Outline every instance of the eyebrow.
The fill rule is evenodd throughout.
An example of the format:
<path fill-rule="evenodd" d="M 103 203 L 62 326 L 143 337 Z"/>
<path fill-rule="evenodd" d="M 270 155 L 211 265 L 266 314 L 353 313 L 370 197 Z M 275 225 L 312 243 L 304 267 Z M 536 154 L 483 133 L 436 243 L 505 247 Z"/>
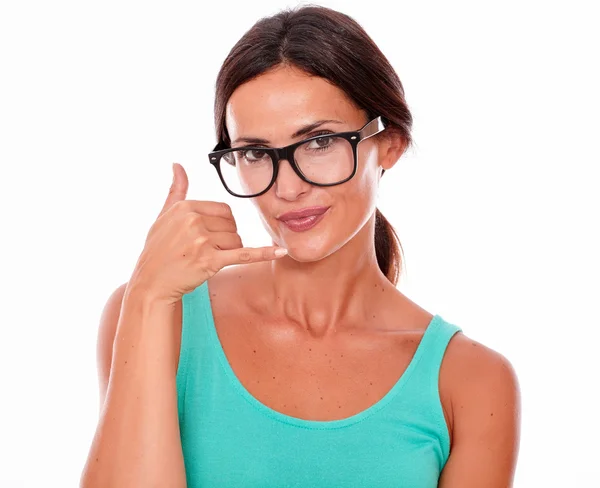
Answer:
<path fill-rule="evenodd" d="M 330 119 L 323 119 L 304 126 L 299 129 L 291 135 L 291 139 L 295 139 L 309 133 L 318 127 L 326 123 L 343 124 L 343 122 L 338 120 Z M 242 137 L 234 140 L 230 145 L 233 145 L 239 142 L 243 142 L 253 144 L 269 144 L 269 141 L 265 139 L 249 137 Z"/>

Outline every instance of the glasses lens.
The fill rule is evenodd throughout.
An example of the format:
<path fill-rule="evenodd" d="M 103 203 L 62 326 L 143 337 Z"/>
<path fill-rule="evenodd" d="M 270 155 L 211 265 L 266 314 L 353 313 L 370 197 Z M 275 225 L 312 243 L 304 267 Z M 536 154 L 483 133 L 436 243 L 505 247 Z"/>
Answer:
<path fill-rule="evenodd" d="M 350 142 L 342 137 L 325 135 L 301 145 L 296 148 L 294 155 L 295 160 L 300 170 L 307 179 L 315 183 L 324 184 L 335 184 L 347 179 L 352 175 L 354 164 L 354 159 L 352 146 Z"/>
<path fill-rule="evenodd" d="M 222 155 L 220 167 L 222 176 L 228 189 L 238 195 L 245 196 L 258 194 L 265 190 L 268 186 L 272 179 L 273 173 L 273 163 L 271 158 L 266 152 L 257 148 L 251 149 L 235 150 Z"/>

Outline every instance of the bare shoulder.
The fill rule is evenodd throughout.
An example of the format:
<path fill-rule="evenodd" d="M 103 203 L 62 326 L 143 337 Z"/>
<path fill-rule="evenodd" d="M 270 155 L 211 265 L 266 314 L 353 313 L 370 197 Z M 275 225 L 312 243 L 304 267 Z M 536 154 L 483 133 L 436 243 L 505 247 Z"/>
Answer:
<path fill-rule="evenodd" d="M 100 407 L 103 405 L 109 378 L 112 359 L 112 353 L 113 345 L 124 296 L 128 283 L 124 283 L 111 292 L 107 299 L 102 311 L 99 323 L 97 335 L 96 355 L 99 386 L 99 393 Z"/>
<path fill-rule="evenodd" d="M 442 371 L 453 386 L 455 391 L 460 394 L 479 393 L 483 391 L 503 391 L 507 392 L 518 387 L 516 373 L 510 361 L 501 353 L 467 336 L 459 331 L 449 343 L 443 360 Z"/>
<path fill-rule="evenodd" d="M 440 394 L 448 400 L 444 403 L 450 407 L 448 414 L 452 438 L 471 436 L 473 432 L 483 432 L 495 425 L 503 426 L 508 430 L 518 430 L 520 411 L 520 390 L 516 373 L 510 361 L 501 353 L 467 336 L 461 332 L 457 332 L 449 343 L 440 370 Z"/>

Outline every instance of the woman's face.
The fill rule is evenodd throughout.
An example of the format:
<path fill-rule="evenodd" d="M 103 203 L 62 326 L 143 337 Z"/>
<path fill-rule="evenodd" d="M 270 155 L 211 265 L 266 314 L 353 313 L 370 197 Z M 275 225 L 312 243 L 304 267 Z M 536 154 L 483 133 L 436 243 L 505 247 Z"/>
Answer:
<path fill-rule="evenodd" d="M 303 181 L 294 171 L 287 160 L 281 160 L 277 180 L 267 193 L 251 199 L 257 207 L 264 225 L 275 244 L 286 248 L 290 257 L 300 262 L 316 261 L 333 253 L 354 237 L 363 227 L 375 210 L 378 182 L 382 168 L 390 168 L 401 154 L 391 143 L 391 138 L 381 136 L 386 132 L 362 141 L 358 145 L 358 166 L 355 176 L 343 184 L 327 187 L 319 187 Z M 365 112 L 357 108 L 342 91 L 322 78 L 310 76 L 296 68 L 278 67 L 238 87 L 229 99 L 226 109 L 226 124 L 232 147 L 257 146 L 282 147 L 325 131 L 332 133 L 358 130 L 368 122 Z M 326 207 L 326 211 L 310 229 L 301 227 L 317 217 L 287 223 L 279 219 L 284 213 L 305 209 L 311 207 Z M 318 126 L 312 131 L 296 138 L 290 137 L 296 130 L 320 120 L 336 120 Z M 237 140 L 245 138 L 265 139 L 269 143 L 257 144 Z"/>

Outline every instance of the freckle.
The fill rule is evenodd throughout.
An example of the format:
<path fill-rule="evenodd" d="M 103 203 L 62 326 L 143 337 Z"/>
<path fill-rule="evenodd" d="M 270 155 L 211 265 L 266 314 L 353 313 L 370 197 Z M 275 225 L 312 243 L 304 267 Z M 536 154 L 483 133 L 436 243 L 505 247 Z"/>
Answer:
<path fill-rule="evenodd" d="M 340 357 L 343 357 L 343 355 L 342 353 Z"/>
<path fill-rule="evenodd" d="M 323 397 L 320 397 L 321 400 L 323 400 Z"/>
<path fill-rule="evenodd" d="M 311 347 L 310 349 L 309 347 L 309 351 L 312 351 Z"/>
<path fill-rule="evenodd" d="M 325 353 L 325 356 L 327 356 L 327 353 Z"/>
<path fill-rule="evenodd" d="M 374 383 L 370 382 L 370 386 L 371 385 Z"/>
<path fill-rule="evenodd" d="M 254 353 L 256 353 L 256 350 L 253 350 Z"/>
<path fill-rule="evenodd" d="M 341 408 L 341 406 L 338 406 L 338 408 Z"/>
<path fill-rule="evenodd" d="M 491 413 L 491 417 L 492 416 L 495 414 Z"/>
<path fill-rule="evenodd" d="M 96 462 L 98 462 L 98 459 L 100 458 L 96 458 Z"/>
<path fill-rule="evenodd" d="M 125 361 L 125 364 L 127 364 L 127 361 Z"/>
<path fill-rule="evenodd" d="M 241 278 L 241 275 L 238 275 L 238 278 Z"/>
<path fill-rule="evenodd" d="M 275 379 L 275 376 L 273 376 L 273 379 Z"/>
<path fill-rule="evenodd" d="M 372 318 L 376 318 L 375 314 L 374 316 L 373 314 Z"/>

